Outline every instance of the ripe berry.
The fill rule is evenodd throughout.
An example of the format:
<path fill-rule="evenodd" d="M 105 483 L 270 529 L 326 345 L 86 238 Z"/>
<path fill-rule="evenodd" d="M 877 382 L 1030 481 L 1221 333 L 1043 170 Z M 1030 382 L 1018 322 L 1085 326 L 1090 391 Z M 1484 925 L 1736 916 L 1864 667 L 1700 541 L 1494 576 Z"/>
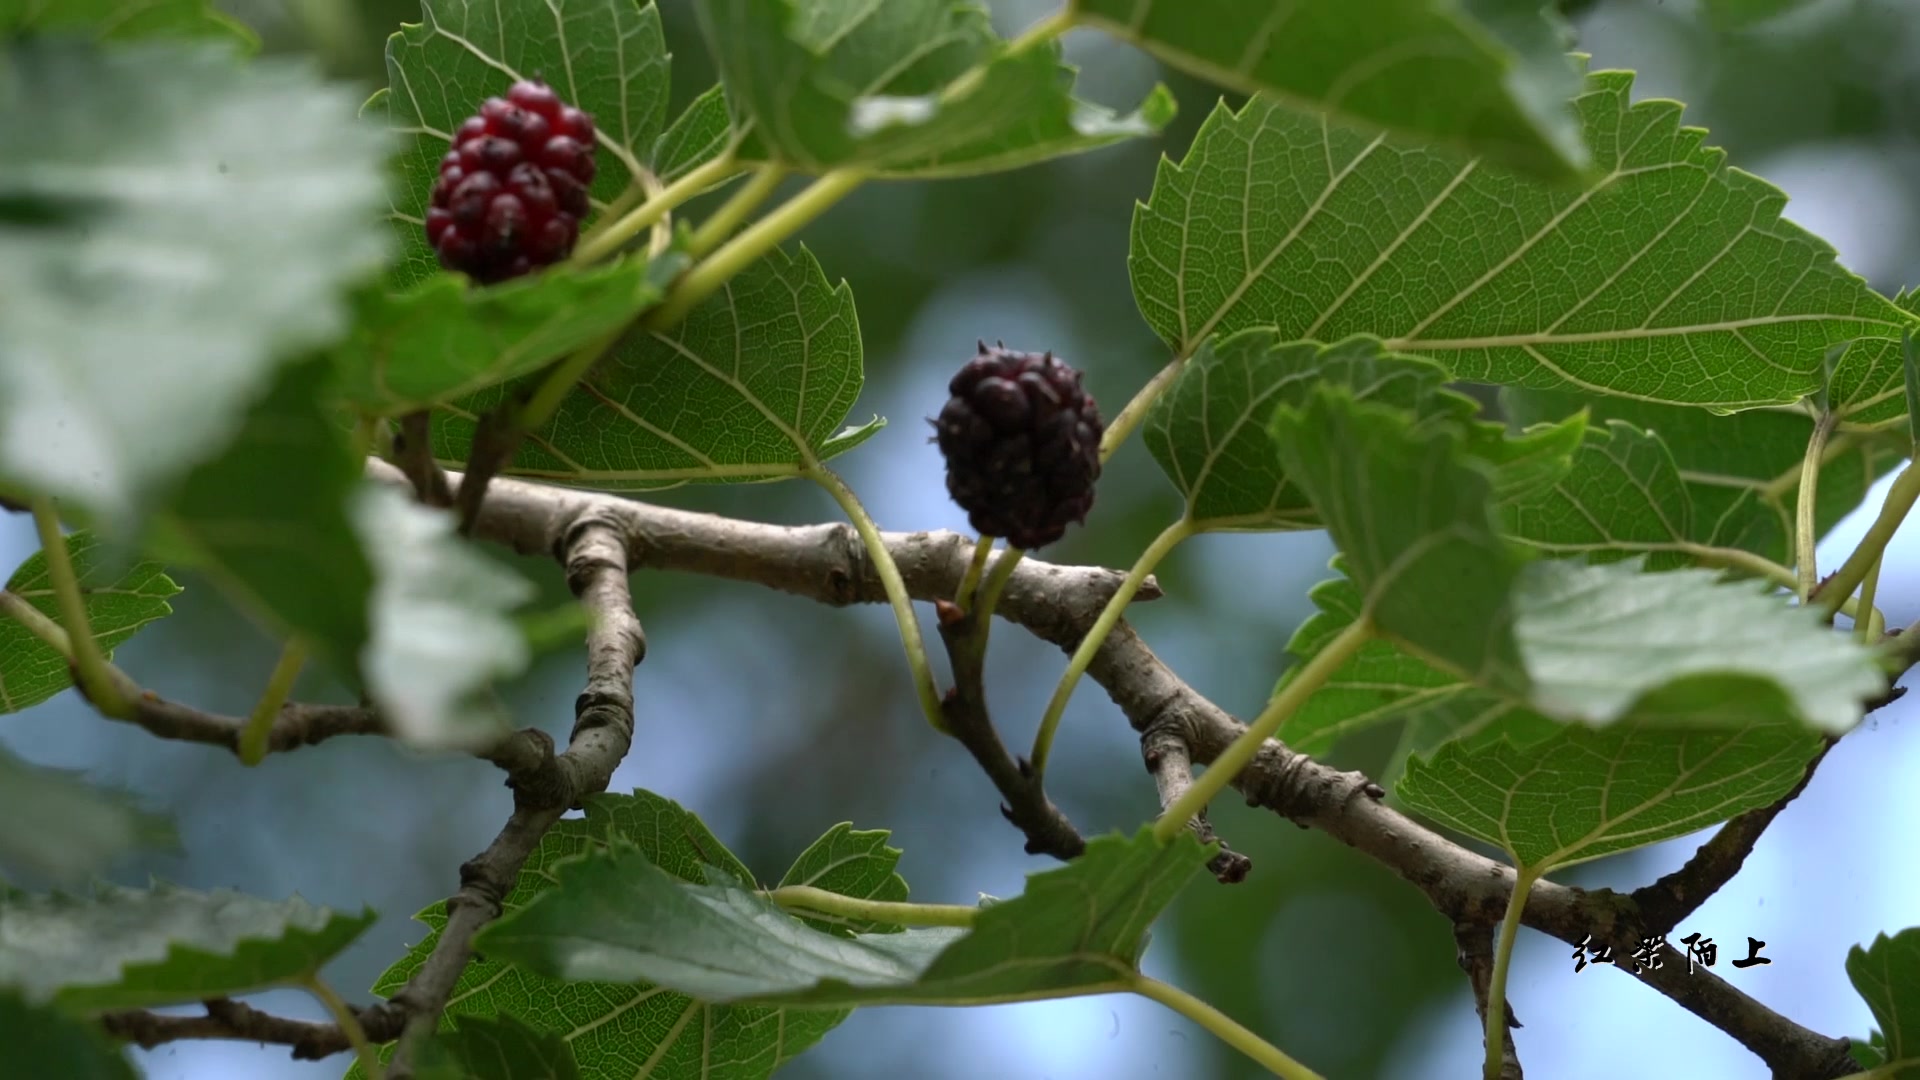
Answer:
<path fill-rule="evenodd" d="M 1032 550 L 1061 539 L 1068 524 L 1082 522 L 1093 504 L 1094 484 L 1100 474 L 1099 445 L 1105 427 L 1094 402 L 1082 387 L 1082 373 L 1053 356 L 988 347 L 981 341 L 978 353 L 950 380 L 950 398 L 933 424 L 947 468 L 947 489 L 979 534 L 1005 538 L 1014 547 Z"/>
<path fill-rule="evenodd" d="M 502 281 L 559 261 L 571 253 L 589 206 L 588 189 L 595 175 L 593 120 L 588 114 L 563 102 L 551 88 L 537 79 L 515 82 L 504 98 L 491 97 L 457 129 L 451 150 L 442 158 L 426 216 L 426 235 L 442 265 L 486 284 Z"/>

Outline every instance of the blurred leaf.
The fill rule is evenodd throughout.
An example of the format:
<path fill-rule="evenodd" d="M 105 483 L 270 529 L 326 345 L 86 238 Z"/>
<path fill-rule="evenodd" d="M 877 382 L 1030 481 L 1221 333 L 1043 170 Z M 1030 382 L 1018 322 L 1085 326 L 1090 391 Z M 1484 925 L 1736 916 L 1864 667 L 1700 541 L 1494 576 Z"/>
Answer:
<path fill-rule="evenodd" d="M 751 482 L 797 476 L 808 461 L 843 452 L 879 429 L 863 430 L 858 439 L 835 438 L 863 386 L 862 349 L 853 298 L 845 283 L 831 284 L 809 251 L 790 257 L 777 249 L 750 265 L 673 329 L 635 334 L 603 359 L 565 399 L 551 421 L 527 440 L 509 473 L 612 492 L 658 489 L 696 481 Z M 455 466 L 466 459 L 477 418 L 505 398 L 510 389 L 499 386 L 445 408 L 435 428 L 435 455 Z"/>
<path fill-rule="evenodd" d="M 1514 593 L 1515 632 L 1533 684 L 1528 702 L 1550 716 L 1602 725 L 1626 721 L 1731 726 L 1776 720 L 1797 721 L 1836 735 L 1851 729 L 1862 717 L 1862 702 L 1883 692 L 1888 684 L 1875 652 L 1827 626 L 1813 610 L 1789 605 L 1768 583 L 1723 580 L 1714 570 L 1681 569 L 1659 574 L 1642 573 L 1638 561 L 1595 565 L 1557 559 L 1528 565 Z"/>
<path fill-rule="evenodd" d="M 157 882 L 150 890 L 99 884 L 91 896 L 8 894 L 0 897 L 0 986 L 18 987 L 33 1001 L 52 999 L 61 1006 L 87 1011 L 162 1006 L 250 992 L 295 982 L 316 972 L 374 923 L 374 911 L 348 915 L 314 906 L 297 897 L 275 902 L 226 890 L 200 892 Z"/>
<path fill-rule="evenodd" d="M 374 567 L 376 582 L 370 602 L 371 634 L 360 661 L 370 695 L 404 742 L 431 749 L 476 749 L 510 731 L 505 710 L 485 695 L 492 680 L 522 672 L 532 653 L 524 631 L 508 613 L 534 597 L 534 587 L 519 575 L 486 557 L 455 532 L 455 520 L 449 512 L 420 505 L 394 488 L 369 483 L 359 489 L 352 509 L 355 526 Z"/>
<path fill-rule="evenodd" d="M 1011 53 L 992 32 L 984 7 L 954 0 L 892 0 L 884 4 L 842 0 L 700 0 L 695 9 L 728 93 L 741 160 L 776 160 L 812 173 L 851 165 L 896 178 L 961 176 L 1006 169 L 1155 132 L 1173 115 L 1174 101 L 1164 87 L 1156 87 L 1136 113 L 1124 117 L 1071 98 L 1073 70 L 1060 64 L 1057 45 L 1048 41 Z"/>
<path fill-rule="evenodd" d="M 1881 1059 L 1871 1064 L 1885 1068 L 1885 1063 L 1898 1063 L 1901 1067 L 1875 1075 L 1895 1080 L 1920 1074 L 1920 1028 L 1920 928 L 1908 928 L 1891 937 L 1880 933 L 1868 947 L 1854 946 L 1847 955 L 1846 970 L 1852 984 L 1871 1009 L 1879 1030 L 1873 1033 L 1869 1045 Z"/>
<path fill-rule="evenodd" d="M 1350 0 L 1342 4 L 1303 4 L 1287 0 L 1077 0 L 1071 5 L 1076 21 L 1104 29 L 1199 77 L 1244 94 L 1272 92 L 1305 109 L 1328 111 L 1339 120 L 1376 124 L 1424 139 L 1453 142 L 1502 164 L 1558 180 L 1572 180 L 1589 160 L 1568 103 L 1580 90 L 1580 74 L 1564 52 L 1567 29 L 1532 0 L 1486 0 L 1458 5 L 1437 0 Z"/>
<path fill-rule="evenodd" d="M 171 846 L 175 838 L 169 819 L 143 811 L 125 796 L 88 785 L 66 771 L 33 767 L 0 748 L 0 867 L 13 872 L 24 871 L 63 881 L 77 880 L 106 870 L 118 857 L 142 847 Z"/>
<path fill-rule="evenodd" d="M 350 336 L 334 351 L 345 397 L 364 412 L 393 415 L 451 400 L 535 371 L 620 327 L 661 298 L 645 259 L 629 258 L 614 266 L 582 270 L 563 265 L 491 288 L 475 289 L 454 275 L 433 275 L 397 295 L 372 286 L 355 296 L 356 319 Z"/>
<path fill-rule="evenodd" d="M 207 0 L 0 0 L 0 37 L 17 36 L 25 32 L 83 32 L 102 40 L 119 42 L 147 38 L 186 39 L 210 39 L 223 41 L 247 54 L 257 50 L 260 39 L 241 22 L 213 8 Z"/>
<path fill-rule="evenodd" d="M 1432 148 L 1406 147 L 1256 98 L 1237 114 L 1223 105 L 1203 124 L 1182 164 L 1162 163 L 1151 198 L 1135 214 L 1130 261 L 1135 297 L 1149 324 L 1182 356 L 1213 334 L 1269 324 L 1285 339 L 1336 340 L 1359 332 L 1378 335 L 1388 350 L 1433 357 L 1456 379 L 1591 391 L 1728 409 L 1795 402 L 1821 384 L 1823 351 L 1836 341 L 1855 340 L 1834 381 L 1835 398 L 1858 424 L 1893 419 L 1904 409 L 1898 339 L 1914 320 L 1835 263 L 1830 246 L 1778 216 L 1786 200 L 1776 188 L 1726 165 L 1722 151 L 1701 146 L 1701 130 L 1681 127 L 1676 103 L 1655 100 L 1629 106 L 1630 74 L 1604 71 L 1591 76 L 1577 106 L 1603 174 L 1585 191 L 1544 186 Z"/>
<path fill-rule="evenodd" d="M 1148 926 L 1203 866 L 1208 855 L 1186 832 L 1163 846 L 1144 828 L 1135 837 L 1109 836 L 1090 840 L 1086 853 L 1064 867 L 1031 875 L 1023 895 L 983 908 L 970 930 L 939 927 L 839 938 L 812 929 L 723 871 L 710 872 L 704 885 L 673 878 L 632 847 L 621 846 L 557 868 L 558 885 L 533 903 L 481 931 L 476 948 L 566 980 L 659 981 L 713 1003 L 746 1000 L 813 1005 L 904 1004 L 974 1004 L 1125 989 L 1145 947 Z"/>
<path fill-rule="evenodd" d="M 97 1026 L 48 1006 L 30 1004 L 17 993 L 0 991 L 0 1045 L 7 1047 L 8 1067 L 24 1078 L 57 1078 L 61 1080 L 137 1080 L 140 1075 L 127 1060 L 124 1048 L 106 1036 Z"/>
<path fill-rule="evenodd" d="M 378 265 L 383 248 L 376 220 L 384 140 L 354 120 L 352 102 L 300 66 L 269 59 L 243 65 L 225 49 L 133 45 L 105 51 L 71 40 L 38 39 L 9 43 L 0 66 L 0 198 L 39 199 L 72 211 L 63 224 L 0 228 L 0 473 L 125 521 L 146 497 L 224 445 L 247 403 L 265 391 L 280 358 L 333 337 L 345 327 L 338 287 Z"/>
<path fill-rule="evenodd" d="M 1299 407 L 1283 403 L 1273 414 L 1271 428 L 1283 467 L 1316 508 L 1363 596 L 1367 614 L 1380 632 L 1420 655 L 1437 660 L 1489 687 L 1523 693 L 1529 683 L 1513 633 L 1510 593 L 1523 560 L 1494 527 L 1492 469 L 1464 452 L 1458 432 L 1444 427 L 1417 428 L 1411 415 L 1358 400 L 1345 388 L 1320 383 Z"/>
<path fill-rule="evenodd" d="M 1549 489 L 1501 507 L 1505 533 L 1528 545 L 1555 555 L 1586 555 L 1596 560 L 1623 558 L 1633 553 L 1652 553 L 1645 565 L 1660 569 L 1692 564 L 1692 558 L 1680 549 L 1694 540 L 1693 503 L 1671 456 L 1660 438 L 1616 419 L 1603 428 L 1588 429 L 1570 475 Z"/>
<path fill-rule="evenodd" d="M 662 184 L 669 184 L 683 176 L 697 166 L 715 158 L 731 143 L 731 124 L 724 88 L 716 84 L 697 97 L 658 139 L 652 149 L 651 161 L 654 172 Z"/>
<path fill-rule="evenodd" d="M 440 271 L 424 232 L 425 209 L 442 159 L 457 128 L 491 96 L 503 96 L 514 81 L 538 75 L 546 79 L 563 100 L 594 116 L 599 167 L 589 193 L 597 209 L 617 198 L 638 175 L 664 125 L 669 89 L 669 60 L 653 0 L 569 0 L 565 3 L 503 5 L 475 0 L 424 0 L 420 24 L 404 24 L 387 42 L 388 91 L 367 104 L 385 108 L 390 126 L 409 140 L 401 159 L 391 215 L 403 252 L 393 279 L 402 287 Z"/>
<path fill-rule="evenodd" d="M 282 369 L 264 399 L 250 407 L 235 438 L 217 457 L 192 469 L 156 520 L 152 546 L 167 557 L 198 569 L 282 635 L 297 634 L 350 683 L 357 682 L 360 653 L 368 637 L 368 595 L 373 586 L 373 571 L 348 518 L 347 501 L 366 467 L 320 404 L 330 373 L 325 362 L 317 359 Z"/>
<path fill-rule="evenodd" d="M 884 830 L 854 830 L 850 823 L 839 823 L 799 855 L 776 887 L 809 886 L 842 895 L 887 902 L 905 902 L 909 893 L 905 879 L 893 869 L 902 852 L 887 845 L 890 833 Z M 824 932 L 846 937 L 855 934 L 898 932 L 901 926 L 826 914 L 800 915 L 803 922 Z"/>
<path fill-rule="evenodd" d="M 765 1080 L 778 1066 L 811 1046 L 846 1017 L 846 1010 L 706 1005 L 660 986 L 565 982 L 547 978 L 485 951 L 464 970 L 448 1008 L 448 1019 L 465 1023 L 466 1017 L 513 1014 L 568 1041 L 584 1078 L 630 1077 L 647 1062 L 654 1076 L 698 1076 L 739 1080 Z M 741 880 L 753 880 L 751 873 L 690 811 L 652 792 L 636 791 L 630 795 L 596 795 L 587 800 L 585 818 L 560 820 L 545 836 L 504 901 L 502 910 L 510 915 L 556 888 L 557 865 L 591 852 L 603 852 L 615 841 L 638 845 L 652 863 L 682 881 L 700 881 L 709 865 Z M 885 833 L 855 832 L 840 826 L 807 850 L 786 875 L 788 885 L 820 872 L 819 850 L 836 850 L 847 862 L 822 879 L 875 889 L 848 894 L 881 901 L 905 898 L 893 869 L 899 853 L 884 845 Z M 445 904 L 436 904 L 416 916 L 433 931 L 383 974 L 372 989 L 379 994 L 394 994 L 426 960 L 446 923 Z M 357 1065 L 348 1074 L 348 1080 L 365 1080 Z"/>
<path fill-rule="evenodd" d="M 1429 759 L 1412 758 L 1397 793 L 1413 810 L 1461 833 L 1502 848 L 1523 871 L 1543 872 L 1681 836 L 1778 800 L 1799 782 L 1821 739 L 1795 723 L 1759 715 L 1741 729 L 1688 729 L 1629 722 L 1598 730 L 1571 726 L 1523 747 L 1499 736 L 1498 723 L 1476 744 L 1459 740 L 1442 745 Z"/>
<path fill-rule="evenodd" d="M 563 1036 L 552 1032 L 543 1032 L 510 1015 L 487 1017 L 467 1015 L 423 1044 L 413 1061 L 416 1080 L 577 1080 L 582 1074 Z"/>
<path fill-rule="evenodd" d="M 92 635 L 106 656 L 148 623 L 173 613 L 167 599 L 182 591 L 159 563 L 142 560 L 131 564 L 113 557 L 95 534 L 83 530 L 66 536 L 65 544 L 81 589 Z M 0 612 L 0 714 L 19 711 L 44 701 L 73 684 L 67 660 L 19 623 Z M 5 588 L 54 621 L 61 622 L 60 608 L 53 592 L 44 551 L 36 551 L 15 571 Z"/>
<path fill-rule="evenodd" d="M 1700 543 L 1748 550 L 1778 562 L 1790 563 L 1793 507 L 1797 496 L 1800 467 L 1814 422 L 1805 412 L 1761 409 L 1721 416 L 1704 409 L 1666 405 L 1611 396 L 1584 396 L 1552 391 L 1505 388 L 1501 394 L 1502 411 L 1515 423 L 1528 424 L 1565 417 L 1586 407 L 1597 422 L 1624 421 L 1659 438 L 1670 453 L 1692 504 L 1693 538 Z M 1831 440 L 1816 495 L 1817 524 L 1823 533 L 1860 505 L 1877 476 L 1900 460 L 1905 441 L 1896 435 L 1846 431 Z"/>

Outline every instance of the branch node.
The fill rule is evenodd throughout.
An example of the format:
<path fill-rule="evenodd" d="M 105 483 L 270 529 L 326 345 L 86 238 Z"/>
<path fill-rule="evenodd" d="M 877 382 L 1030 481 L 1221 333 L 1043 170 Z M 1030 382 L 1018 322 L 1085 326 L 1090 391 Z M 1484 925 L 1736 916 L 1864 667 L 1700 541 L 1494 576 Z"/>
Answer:
<path fill-rule="evenodd" d="M 1164 723 L 1150 727 L 1141 737 L 1142 757 L 1155 780 L 1163 812 L 1191 788 L 1193 783 L 1191 752 L 1183 735 L 1173 725 Z M 1253 868 L 1252 860 L 1243 853 L 1233 851 L 1215 832 L 1203 808 L 1186 825 L 1202 845 L 1217 844 L 1219 849 L 1209 860 L 1208 867 L 1220 884 L 1232 884 L 1244 881 Z"/>

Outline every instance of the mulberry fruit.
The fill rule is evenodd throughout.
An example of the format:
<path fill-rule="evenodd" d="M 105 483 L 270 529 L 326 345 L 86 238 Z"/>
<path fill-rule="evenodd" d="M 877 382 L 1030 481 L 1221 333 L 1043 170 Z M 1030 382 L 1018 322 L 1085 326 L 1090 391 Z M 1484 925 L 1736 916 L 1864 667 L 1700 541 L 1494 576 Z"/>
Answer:
<path fill-rule="evenodd" d="M 587 113 L 563 103 L 554 91 L 536 78 L 515 83 L 505 98 L 491 97 L 455 133 L 452 149 L 442 158 L 426 215 L 425 232 L 443 268 L 464 272 L 483 285 L 506 280 L 559 261 L 571 252 L 588 209 L 588 188 L 595 174 L 593 121 Z"/>
<path fill-rule="evenodd" d="M 950 380 L 950 398 L 933 424 L 936 440 L 947 465 L 947 489 L 979 534 L 1005 538 L 1015 548 L 1036 549 L 1059 540 L 1070 523 L 1083 522 L 1092 505 L 1100 469 L 1099 446 L 1104 427 L 1094 402 L 1082 386 L 1082 373 L 1052 355 L 1020 352 L 980 343 L 978 353 Z"/>

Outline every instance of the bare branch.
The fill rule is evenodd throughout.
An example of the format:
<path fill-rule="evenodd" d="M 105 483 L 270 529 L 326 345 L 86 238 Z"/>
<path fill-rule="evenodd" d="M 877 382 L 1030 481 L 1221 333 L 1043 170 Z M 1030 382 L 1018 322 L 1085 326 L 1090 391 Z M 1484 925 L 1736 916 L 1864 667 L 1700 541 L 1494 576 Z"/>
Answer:
<path fill-rule="evenodd" d="M 383 719 L 371 707 L 311 704 L 289 702 L 282 706 L 270 730 L 267 746 L 270 752 L 282 752 L 313 745 L 340 735 L 384 735 L 390 733 Z M 158 737 L 222 747 L 237 755 L 245 719 L 220 715 L 166 700 L 151 691 L 136 690 L 128 696 L 134 707 L 130 721 Z"/>
<path fill-rule="evenodd" d="M 986 639 L 980 622 L 945 599 L 937 600 L 940 633 L 951 662 L 955 683 L 943 700 L 941 710 L 948 733 L 966 747 L 1006 801 L 1001 806 L 1002 814 L 1027 836 L 1027 854 L 1046 854 L 1065 861 L 1083 854 L 1087 843 L 1069 819 L 1047 798 L 1041 782 L 1024 758 L 1016 759 L 1005 746 L 993 724 L 984 698 L 983 673 Z"/>
<path fill-rule="evenodd" d="M 1162 811 L 1178 800 L 1193 784 L 1192 760 L 1184 738 L 1170 727 L 1161 726 L 1149 729 L 1141 735 L 1142 754 L 1145 765 L 1155 780 Z M 1204 809 L 1189 820 L 1188 827 L 1202 844 L 1218 843 L 1220 850 L 1209 860 L 1208 867 L 1220 883 L 1227 884 L 1242 882 L 1252 869 L 1252 860 L 1244 854 L 1230 850 L 1226 842 L 1217 836 Z"/>
<path fill-rule="evenodd" d="M 1454 930 L 1458 963 L 1468 976 L 1478 1016 L 1485 1027 L 1495 956 L 1495 940 L 1496 926 L 1483 923 L 1455 923 Z M 1523 1026 L 1507 1003 L 1504 1013 L 1506 1021 L 1503 1037 L 1501 1080 L 1523 1080 L 1523 1073 L 1510 1030 Z"/>
<path fill-rule="evenodd" d="M 145 1010 L 129 1010 L 104 1013 L 98 1019 L 106 1032 L 147 1049 L 169 1042 L 187 1039 L 234 1040 L 291 1046 L 294 1059 L 317 1060 L 345 1049 L 345 1041 L 335 1024 L 290 1019 L 262 1012 L 245 1003 L 218 997 L 204 1002 L 205 1014 L 188 1016 L 161 1014 Z M 370 1010 L 362 1012 L 363 1021 L 371 1014 Z"/>
<path fill-rule="evenodd" d="M 525 552 L 552 550 L 558 531 L 590 510 L 626 537 L 631 564 L 753 582 L 834 605 L 884 600 L 882 585 L 849 526 L 780 527 L 658 507 L 610 496 L 560 489 L 503 478 L 493 482 L 474 534 Z M 1455 922 L 1498 923 L 1515 880 L 1513 869 L 1453 843 L 1380 803 L 1382 789 L 1360 773 L 1339 772 L 1270 740 L 1233 784 L 1252 803 L 1340 840 L 1395 871 Z M 1688 974 L 1684 958 L 1635 976 L 1741 1042 L 1782 1077 L 1829 1078 L 1852 1072 L 1847 1041 L 1805 1029 L 1704 970 Z M 1196 765 L 1211 762 L 1244 729 L 1242 724 L 1178 678 L 1122 619 L 1088 668 L 1140 733 L 1164 724 L 1183 738 Z M 1076 646 L 1122 578 L 1103 568 L 1056 566 L 1028 557 L 1012 575 L 995 611 L 1067 651 Z M 1523 922 L 1573 945 L 1591 935 L 1630 954 L 1644 932 L 1630 897 L 1582 891 L 1541 880 L 1530 892 Z M 972 541 L 954 532 L 882 534 L 913 597 L 930 601 L 953 595 L 972 555 Z M 368 469 L 377 480 L 405 482 L 396 469 L 375 460 Z M 1161 595 L 1150 580 L 1137 599 Z"/>

